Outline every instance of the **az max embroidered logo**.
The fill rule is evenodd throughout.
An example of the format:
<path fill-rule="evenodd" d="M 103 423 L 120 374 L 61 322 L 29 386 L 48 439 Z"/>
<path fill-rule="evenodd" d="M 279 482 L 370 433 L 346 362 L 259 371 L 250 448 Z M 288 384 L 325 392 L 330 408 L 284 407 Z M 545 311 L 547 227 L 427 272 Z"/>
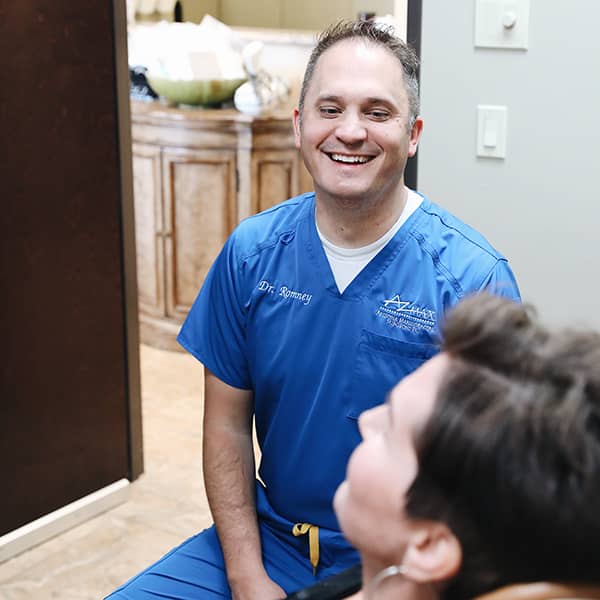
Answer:
<path fill-rule="evenodd" d="M 398 293 L 390 298 L 384 300 L 376 312 L 376 316 L 385 319 L 388 325 L 416 333 L 426 332 L 431 334 L 436 332 L 437 324 L 437 319 L 434 311 L 416 306 L 412 301 L 403 300 Z"/>
<path fill-rule="evenodd" d="M 395 309 L 400 311 L 404 310 L 408 310 L 411 303 L 407 301 L 402 301 L 399 295 L 395 295 L 392 299 L 384 300 L 383 304 L 387 308 L 390 304 L 395 307 Z"/>

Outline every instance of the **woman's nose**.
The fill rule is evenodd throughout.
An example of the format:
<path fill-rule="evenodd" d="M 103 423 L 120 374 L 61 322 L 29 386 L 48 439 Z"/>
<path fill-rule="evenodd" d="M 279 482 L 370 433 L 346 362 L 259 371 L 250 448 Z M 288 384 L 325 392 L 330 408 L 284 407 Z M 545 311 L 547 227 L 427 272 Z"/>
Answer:
<path fill-rule="evenodd" d="M 378 424 L 381 420 L 382 415 L 385 410 L 385 406 L 381 405 L 374 408 L 366 410 L 359 417 L 358 422 L 359 432 L 364 440 L 379 429 Z"/>

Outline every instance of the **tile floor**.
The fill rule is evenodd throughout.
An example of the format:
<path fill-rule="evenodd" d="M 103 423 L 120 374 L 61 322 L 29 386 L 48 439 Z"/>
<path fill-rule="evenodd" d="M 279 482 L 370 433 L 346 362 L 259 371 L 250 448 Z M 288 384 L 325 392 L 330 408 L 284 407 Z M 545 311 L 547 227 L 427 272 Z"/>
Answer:
<path fill-rule="evenodd" d="M 142 345 L 141 355 L 145 473 L 131 485 L 129 501 L 0 565 L 0 600 L 98 600 L 184 539 L 208 525 L 210 518 L 202 483 L 201 458 L 202 368 L 194 358 L 186 354 L 163 351 Z"/>

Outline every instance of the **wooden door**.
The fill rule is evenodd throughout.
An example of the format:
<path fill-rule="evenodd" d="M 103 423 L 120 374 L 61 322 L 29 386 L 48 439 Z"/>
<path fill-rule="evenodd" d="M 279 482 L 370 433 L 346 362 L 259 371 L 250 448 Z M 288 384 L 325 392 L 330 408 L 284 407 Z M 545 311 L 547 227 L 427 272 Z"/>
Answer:
<path fill-rule="evenodd" d="M 0 471 L 3 481 L 0 503 L 0 536 L 124 478 L 135 478 L 142 470 L 137 324 L 132 210 L 125 9 L 123 2 L 80 3 L 64 0 L 21 0 L 1 5 L 0 40 L 10 56 L 3 63 L 3 84 L 0 96 L 0 127 L 5 148 L 0 165 L 2 193 L 0 264 L 3 286 L 1 297 L 0 324 L 4 352 L 0 370 Z"/>

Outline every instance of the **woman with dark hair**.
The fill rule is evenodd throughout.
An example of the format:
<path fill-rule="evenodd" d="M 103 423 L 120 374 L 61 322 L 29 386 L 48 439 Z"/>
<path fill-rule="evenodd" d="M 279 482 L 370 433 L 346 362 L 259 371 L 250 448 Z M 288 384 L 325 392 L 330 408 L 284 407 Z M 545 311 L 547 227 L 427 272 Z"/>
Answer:
<path fill-rule="evenodd" d="M 465 300 L 446 317 L 443 351 L 399 383 L 390 394 L 386 404 L 365 412 L 358 421 L 363 440 L 350 458 L 346 478 L 336 493 L 334 505 L 343 533 L 361 554 L 363 587 L 356 599 L 464 600 L 477 597 L 502 598 L 600 598 L 600 553 L 600 334 L 586 332 L 549 333 L 537 323 L 527 308 L 499 297 L 480 295 Z"/>

